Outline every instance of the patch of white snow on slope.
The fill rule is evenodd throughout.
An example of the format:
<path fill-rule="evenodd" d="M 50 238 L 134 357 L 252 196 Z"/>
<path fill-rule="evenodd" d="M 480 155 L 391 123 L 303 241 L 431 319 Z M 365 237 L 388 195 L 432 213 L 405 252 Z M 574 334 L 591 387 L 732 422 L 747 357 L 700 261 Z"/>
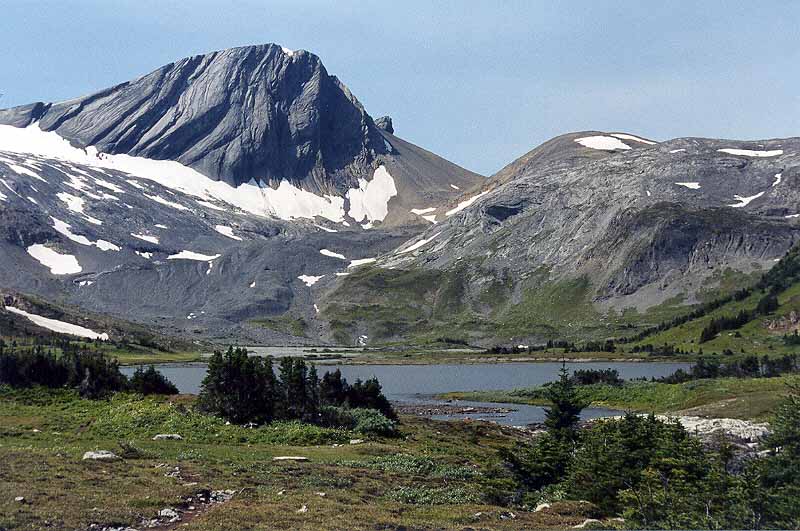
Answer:
<path fill-rule="evenodd" d="M 374 221 L 383 221 L 388 213 L 388 204 L 391 198 L 398 194 L 393 177 L 389 173 L 383 164 L 374 171 L 372 180 L 359 179 L 359 188 L 349 189 L 346 195 L 350 202 L 349 214 L 355 221 L 360 222 L 366 219 L 370 223 Z"/>
<path fill-rule="evenodd" d="M 33 177 L 43 182 L 48 182 L 36 173 L 25 167 L 14 164 L 9 164 L 10 169 L 16 173 Z"/>
<path fill-rule="evenodd" d="M 796 218 L 800 217 L 800 214 L 792 214 L 790 215 L 786 215 L 785 218 L 789 219 Z"/>
<path fill-rule="evenodd" d="M 783 150 L 752 150 L 746 149 L 724 148 L 717 151 L 733 155 L 745 156 L 754 157 L 771 157 L 778 156 L 783 154 Z"/>
<path fill-rule="evenodd" d="M 170 201 L 162 197 L 157 195 L 143 194 L 147 198 L 164 205 L 169 206 L 178 210 L 185 211 L 190 210 L 186 207 L 178 203 Z"/>
<path fill-rule="evenodd" d="M 772 185 L 774 187 L 780 184 L 782 177 L 782 173 L 778 173 L 774 175 L 775 179 L 776 179 Z"/>
<path fill-rule="evenodd" d="M 578 138 L 574 140 L 575 142 L 592 149 L 612 151 L 620 149 L 625 151 L 632 148 L 615 137 L 601 135 Z"/>
<path fill-rule="evenodd" d="M 326 275 L 315 276 L 307 275 L 301 275 L 297 277 L 297 278 L 307 285 L 306 286 L 310 287 L 317 283 L 321 279 Z"/>
<path fill-rule="evenodd" d="M 679 186 L 682 186 L 687 188 L 696 190 L 701 188 L 701 185 L 697 182 L 676 182 L 675 184 Z"/>
<path fill-rule="evenodd" d="M 100 339 L 106 342 L 109 338 L 108 333 L 98 333 L 90 329 L 58 320 L 36 315 L 14 307 L 8 306 L 4 306 L 7 311 L 23 316 L 35 324 L 41 327 L 55 332 L 77 336 L 92 339 Z"/>
<path fill-rule="evenodd" d="M 55 230 L 69 239 L 74 242 L 86 246 L 95 246 L 104 251 L 120 251 L 120 247 L 114 244 L 101 239 L 93 242 L 83 235 L 74 234 L 71 230 L 71 226 L 65 222 L 51 216 Z"/>
<path fill-rule="evenodd" d="M 166 258 L 169 260 L 175 260 L 179 259 L 201 261 L 211 261 L 221 256 L 220 254 L 212 255 L 206 255 L 199 253 L 187 250 L 183 250 L 176 254 L 171 255 Z"/>
<path fill-rule="evenodd" d="M 413 244 L 407 248 L 398 252 L 397 254 L 403 254 L 411 252 L 416 250 L 422 247 L 430 242 L 434 239 L 439 236 L 440 233 L 435 233 L 431 238 L 421 240 Z"/>
<path fill-rule="evenodd" d="M 473 204 L 477 200 L 481 197 L 490 192 L 487 190 L 476 195 L 460 203 L 454 208 L 446 212 L 445 215 L 448 217 L 452 215 L 457 213 Z"/>
<path fill-rule="evenodd" d="M 153 254 L 152 252 L 149 252 L 135 251 L 136 254 L 145 259 L 149 259 L 152 258 Z"/>
<path fill-rule="evenodd" d="M 159 238 L 156 236 L 145 235 L 145 234 L 130 233 L 131 236 L 138 239 L 154 244 L 159 244 Z"/>
<path fill-rule="evenodd" d="M 680 152 L 684 152 L 687 150 L 684 148 L 680 148 L 682 149 L 678 149 L 670 150 L 669 153 L 672 154 Z"/>
<path fill-rule="evenodd" d="M 624 140 L 630 140 L 646 144 L 653 145 L 657 144 L 657 142 L 652 141 L 641 138 L 633 135 L 621 133 L 618 133 L 610 135 L 616 138 Z"/>
<path fill-rule="evenodd" d="M 342 222 L 344 218 L 344 198 L 329 195 L 322 197 L 296 187 L 286 180 L 281 181 L 276 189 L 254 181 L 235 187 L 221 181 L 215 181 L 196 171 L 175 161 L 149 159 L 121 154 L 115 155 L 100 153 L 93 145 L 84 149 L 76 148 L 56 133 L 42 131 L 36 122 L 23 129 L 0 124 L 0 150 L 39 155 L 94 167 L 121 171 L 136 177 L 157 182 L 163 186 L 205 200 L 219 200 L 258 216 L 274 216 L 283 219 L 323 217 L 335 222 Z M 129 179 L 128 183 L 141 189 L 145 189 L 144 185 Z"/>
<path fill-rule="evenodd" d="M 376 262 L 377 258 L 362 258 L 364 259 L 359 259 L 351 260 L 349 266 L 348 264 L 348 268 L 357 267 L 363 265 L 372 263 Z"/>
<path fill-rule="evenodd" d="M 419 209 L 411 209 L 410 212 L 414 214 L 419 215 L 427 214 L 436 210 L 436 207 L 427 207 L 429 208 Z"/>
<path fill-rule="evenodd" d="M 200 200 L 196 200 L 197 203 L 208 208 L 219 211 L 225 211 L 225 209 L 214 204 L 206 201 Z"/>
<path fill-rule="evenodd" d="M 41 244 L 35 244 L 27 247 L 27 253 L 44 266 L 50 269 L 52 275 L 64 275 L 80 273 L 82 269 L 75 256 L 67 254 L 61 254 Z"/>
<path fill-rule="evenodd" d="M 219 233 L 227 237 L 238 241 L 242 241 L 241 237 L 235 235 L 232 227 L 221 225 L 216 225 L 215 230 Z"/>
<path fill-rule="evenodd" d="M 739 195 L 734 195 L 734 199 L 739 202 L 737 203 L 728 205 L 729 207 L 738 208 L 747 206 L 751 202 L 756 199 L 762 196 L 766 192 L 762 192 L 759 193 L 752 196 L 747 197 L 743 197 Z"/>
<path fill-rule="evenodd" d="M 321 225 L 315 224 L 314 226 L 326 232 L 331 233 L 337 233 L 338 231 L 334 229 L 329 228 Z"/>
<path fill-rule="evenodd" d="M 331 251 L 327 249 L 321 249 L 320 248 L 319 253 L 325 256 L 346 260 L 347 259 L 344 255 Z"/>
<path fill-rule="evenodd" d="M 448 185 L 452 188 L 456 190 L 460 190 L 461 189 L 457 186 L 453 184 Z"/>

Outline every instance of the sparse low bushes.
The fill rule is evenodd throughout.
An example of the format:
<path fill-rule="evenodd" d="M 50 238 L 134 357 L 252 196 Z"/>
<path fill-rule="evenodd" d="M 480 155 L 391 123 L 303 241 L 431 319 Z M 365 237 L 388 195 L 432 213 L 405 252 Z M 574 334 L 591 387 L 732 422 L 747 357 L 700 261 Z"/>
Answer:
<path fill-rule="evenodd" d="M 397 434 L 396 423 L 386 417 L 380 412 L 374 409 L 352 408 L 354 409 L 332 406 L 323 406 L 320 411 L 321 419 L 321 423 L 325 426 L 346 428 L 366 435 L 393 436 Z"/>

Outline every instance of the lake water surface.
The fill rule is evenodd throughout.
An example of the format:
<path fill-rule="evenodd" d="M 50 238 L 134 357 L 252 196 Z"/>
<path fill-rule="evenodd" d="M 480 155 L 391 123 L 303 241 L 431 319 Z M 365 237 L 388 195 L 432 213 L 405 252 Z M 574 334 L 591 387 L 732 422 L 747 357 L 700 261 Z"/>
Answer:
<path fill-rule="evenodd" d="M 326 372 L 339 369 L 348 381 L 378 377 L 387 398 L 395 402 L 414 403 L 441 403 L 431 397 L 438 394 L 451 391 L 502 390 L 537 386 L 557 379 L 561 364 L 557 362 L 532 362 L 526 363 L 446 364 L 414 365 L 318 365 L 320 377 Z M 616 369 L 624 379 L 660 377 L 668 375 L 680 368 L 687 369 L 691 365 L 686 363 L 621 362 L 566 363 L 569 372 L 578 369 Z M 458 405 L 473 406 L 503 406 L 517 410 L 502 416 L 491 414 L 470 414 L 469 418 L 490 420 L 509 425 L 524 425 L 543 421 L 545 411 L 539 406 L 462 402 Z M 162 364 L 157 368 L 177 386 L 181 393 L 198 393 L 207 368 L 205 363 L 186 364 Z M 592 418 L 620 413 L 602 408 L 589 408 L 584 411 L 584 418 Z M 131 375 L 134 367 L 125 367 L 122 372 Z M 453 415 L 440 418 L 462 418 L 468 415 Z"/>

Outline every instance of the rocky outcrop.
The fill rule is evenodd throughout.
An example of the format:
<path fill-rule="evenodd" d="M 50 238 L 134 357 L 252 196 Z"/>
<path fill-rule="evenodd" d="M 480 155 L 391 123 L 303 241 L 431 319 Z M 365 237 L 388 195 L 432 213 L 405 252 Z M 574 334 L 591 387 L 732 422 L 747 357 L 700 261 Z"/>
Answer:
<path fill-rule="evenodd" d="M 388 132 L 386 133 L 394 134 L 394 131 L 392 119 L 390 116 L 382 116 L 375 120 L 375 125 L 382 130 Z"/>
<path fill-rule="evenodd" d="M 317 56 L 305 51 L 287 51 L 274 43 L 231 49 L 185 58 L 132 81 L 123 83 L 88 96 L 59 103 L 37 103 L 0 112 L 0 123 L 23 127 L 35 122 L 45 131 L 54 131 L 79 147 L 95 146 L 100 152 L 140 156 L 153 159 L 178 161 L 209 177 L 237 185 L 254 179 L 277 183 L 283 179 L 306 183 L 306 188 L 329 192 L 344 189 L 370 174 L 377 156 L 388 152 L 380 132 L 359 102 L 337 78 L 329 74 Z"/>

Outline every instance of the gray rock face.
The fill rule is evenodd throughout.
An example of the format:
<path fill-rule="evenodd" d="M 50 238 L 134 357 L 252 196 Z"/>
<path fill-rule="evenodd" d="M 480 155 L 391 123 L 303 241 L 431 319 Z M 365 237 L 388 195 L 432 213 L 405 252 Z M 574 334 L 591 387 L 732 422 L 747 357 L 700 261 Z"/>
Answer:
<path fill-rule="evenodd" d="M 375 120 L 375 125 L 382 130 L 392 134 L 395 132 L 393 127 L 392 118 L 389 116 L 383 116 Z"/>
<path fill-rule="evenodd" d="M 546 286 L 560 286 L 573 296 L 578 290 L 598 312 L 636 308 L 640 312 L 680 295 L 685 303 L 694 303 L 699 293 L 716 285 L 718 276 L 728 268 L 746 274 L 769 269 L 800 237 L 800 138 L 748 142 L 691 138 L 659 142 L 612 137 L 610 133 L 586 132 L 566 135 L 549 141 L 497 173 L 482 187 L 453 202 L 450 215 L 377 263 L 392 271 L 425 271 L 460 281 L 449 293 L 426 294 L 438 306 L 419 312 L 423 316 L 442 316 L 445 296 L 458 311 L 471 311 L 476 323 L 500 314 L 497 305 L 487 309 L 487 300 L 510 307 L 535 297 Z M 567 314 L 560 323 L 548 322 L 540 336 L 532 326 L 531 341 L 580 329 L 579 316 L 573 323 Z M 609 145 L 618 140 L 626 149 L 592 149 L 575 140 L 602 136 Z M 475 202 L 456 212 L 456 205 L 469 199 Z M 365 294 L 350 283 L 347 292 Z M 342 305 L 370 302 L 344 299 Z M 336 291 L 333 297 L 347 297 L 346 292 Z"/>
<path fill-rule="evenodd" d="M 210 177 L 236 185 L 255 179 L 270 183 L 285 179 L 306 183 L 306 189 L 329 192 L 343 189 L 369 174 L 376 157 L 388 151 L 377 127 L 358 101 L 336 77 L 329 75 L 318 57 L 305 51 L 288 52 L 273 44 L 237 48 L 190 57 L 165 66 L 147 75 L 85 97 L 58 103 L 37 103 L 0 112 L 0 123 L 23 127 L 37 120 L 43 130 L 56 132 L 79 147 L 95 146 L 102 152 L 116 154 L 122 153 L 155 159 L 179 161 Z"/>

